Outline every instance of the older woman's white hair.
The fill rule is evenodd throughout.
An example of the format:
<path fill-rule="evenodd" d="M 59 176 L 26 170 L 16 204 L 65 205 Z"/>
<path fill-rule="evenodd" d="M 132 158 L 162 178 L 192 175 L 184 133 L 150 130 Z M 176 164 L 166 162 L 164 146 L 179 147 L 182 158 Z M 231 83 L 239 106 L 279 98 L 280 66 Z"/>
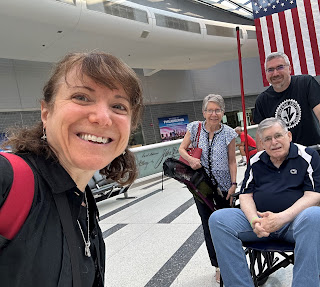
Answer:
<path fill-rule="evenodd" d="M 204 98 L 202 106 L 202 110 L 203 112 L 206 111 L 207 106 L 209 102 L 212 102 L 216 104 L 220 107 L 222 111 L 225 111 L 225 105 L 223 97 L 220 95 L 214 94 L 210 94 Z"/>

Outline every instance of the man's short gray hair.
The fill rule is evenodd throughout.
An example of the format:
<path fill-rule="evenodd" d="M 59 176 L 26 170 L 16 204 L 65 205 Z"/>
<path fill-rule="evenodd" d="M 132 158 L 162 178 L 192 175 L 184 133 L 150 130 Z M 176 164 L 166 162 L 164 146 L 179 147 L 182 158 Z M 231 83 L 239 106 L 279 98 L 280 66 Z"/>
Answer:
<path fill-rule="evenodd" d="M 235 129 L 234 128 L 235 132 L 241 132 L 244 130 L 239 126 L 238 125 Z"/>
<path fill-rule="evenodd" d="M 285 132 L 288 132 L 288 129 L 286 125 L 283 120 L 282 120 L 278 118 L 270 117 L 272 118 L 267 118 L 260 122 L 258 126 L 257 131 L 261 139 L 263 131 L 275 125 L 275 124 L 279 124 Z"/>
<path fill-rule="evenodd" d="M 267 62 L 268 62 L 275 58 L 282 58 L 284 59 L 286 64 L 290 66 L 290 61 L 288 57 L 285 53 L 281 52 L 274 52 L 270 54 L 269 54 L 266 59 L 265 62 L 265 70 L 266 68 Z"/>
<path fill-rule="evenodd" d="M 221 109 L 221 110 L 225 111 L 225 105 L 223 97 L 220 95 L 214 94 L 210 94 L 204 98 L 202 106 L 202 111 L 204 112 L 206 109 L 209 102 L 212 102 L 218 105 Z"/>

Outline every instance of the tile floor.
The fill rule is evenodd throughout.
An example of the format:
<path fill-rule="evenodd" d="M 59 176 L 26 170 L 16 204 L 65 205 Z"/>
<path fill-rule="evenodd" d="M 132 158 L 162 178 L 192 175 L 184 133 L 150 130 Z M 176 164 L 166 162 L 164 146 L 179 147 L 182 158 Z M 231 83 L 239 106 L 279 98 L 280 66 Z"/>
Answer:
<path fill-rule="evenodd" d="M 100 224 L 104 235 L 107 250 L 106 257 L 107 261 L 106 270 L 106 286 L 111 287 L 210 287 L 219 286 L 214 279 L 215 272 L 209 261 L 203 237 L 200 219 L 190 192 L 181 183 L 169 178 L 165 178 L 163 191 L 160 177 L 154 177 L 153 181 L 133 185 L 129 190 L 129 196 L 136 197 L 131 199 L 124 199 L 121 195 L 98 203 L 101 220 Z M 269 277 L 268 281 L 263 285 L 266 287 L 286 287 L 291 286 L 292 266 L 285 269 L 281 269 Z M 238 167 L 238 182 L 242 181 L 245 167 Z"/>

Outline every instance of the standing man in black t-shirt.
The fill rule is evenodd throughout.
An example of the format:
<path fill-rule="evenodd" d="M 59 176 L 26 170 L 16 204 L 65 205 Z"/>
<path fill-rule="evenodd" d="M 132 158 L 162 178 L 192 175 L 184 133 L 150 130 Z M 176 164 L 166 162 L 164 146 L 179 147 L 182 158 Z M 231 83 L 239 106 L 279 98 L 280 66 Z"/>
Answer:
<path fill-rule="evenodd" d="M 319 125 L 320 119 L 320 86 L 316 80 L 310 75 L 291 76 L 291 68 L 290 61 L 287 55 L 281 52 L 274 52 L 267 57 L 265 63 L 266 77 L 271 86 L 259 95 L 256 101 L 253 120 L 257 125 L 266 118 L 275 117 L 280 118 L 285 122 L 287 127 L 292 134 L 292 141 L 307 146 L 320 144 L 320 129 Z M 260 138 L 256 135 L 257 150 L 261 150 Z"/>

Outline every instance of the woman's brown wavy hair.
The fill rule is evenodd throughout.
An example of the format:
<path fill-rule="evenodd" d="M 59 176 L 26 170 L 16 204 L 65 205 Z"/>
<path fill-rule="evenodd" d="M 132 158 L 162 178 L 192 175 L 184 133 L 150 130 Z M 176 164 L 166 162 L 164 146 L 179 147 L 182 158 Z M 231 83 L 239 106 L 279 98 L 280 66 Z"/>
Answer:
<path fill-rule="evenodd" d="M 77 67 L 80 77 L 84 75 L 88 76 L 96 82 L 105 86 L 111 89 L 115 89 L 120 85 L 128 95 L 132 111 L 131 128 L 132 133 L 137 127 L 141 118 L 143 109 L 143 102 L 141 82 L 133 70 L 119 59 L 109 54 L 101 52 L 90 52 L 88 53 L 72 53 L 68 54 L 59 62 L 55 66 L 51 76 L 43 89 L 43 99 L 49 107 L 53 108 L 56 94 L 61 83 L 61 78 L 67 82 L 66 78 L 68 74 L 73 68 Z M 30 152 L 34 154 L 56 159 L 55 154 L 49 146 L 46 141 L 41 140 L 43 133 L 43 124 L 40 122 L 32 127 L 13 130 L 4 145 L 9 147 L 16 153 L 21 153 Z M 129 184 L 133 182 L 137 174 L 137 170 L 135 158 L 132 152 L 127 147 L 125 153 L 116 158 L 107 166 L 100 170 L 100 173 L 113 180 L 123 184 Z"/>

